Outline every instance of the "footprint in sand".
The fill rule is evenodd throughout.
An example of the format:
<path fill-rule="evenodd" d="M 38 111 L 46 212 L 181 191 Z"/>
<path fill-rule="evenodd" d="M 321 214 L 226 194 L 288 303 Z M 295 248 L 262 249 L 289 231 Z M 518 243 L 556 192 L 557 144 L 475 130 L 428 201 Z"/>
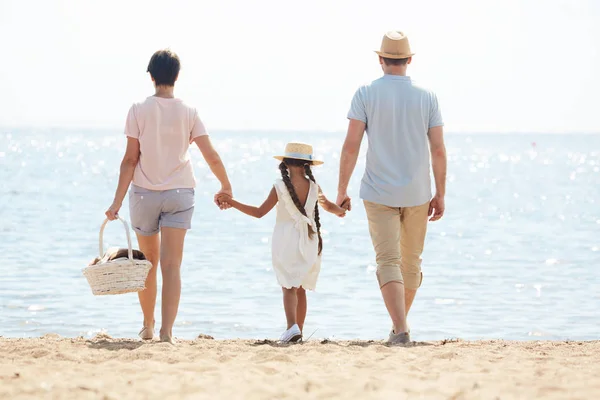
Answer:
<path fill-rule="evenodd" d="M 43 350 L 36 350 L 32 352 L 31 353 L 30 355 L 34 358 L 40 358 L 48 356 L 50 354 L 49 351 Z"/>
<path fill-rule="evenodd" d="M 281 372 L 279 371 L 278 369 L 266 366 L 258 366 L 254 369 L 265 374 L 266 375 L 275 375 Z"/>

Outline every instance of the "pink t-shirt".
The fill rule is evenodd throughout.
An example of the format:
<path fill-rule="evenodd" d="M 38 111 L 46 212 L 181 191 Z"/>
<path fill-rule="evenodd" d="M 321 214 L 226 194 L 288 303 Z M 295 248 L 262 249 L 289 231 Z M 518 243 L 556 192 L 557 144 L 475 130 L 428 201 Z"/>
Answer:
<path fill-rule="evenodd" d="M 134 104 L 129 110 L 125 130 L 125 135 L 139 140 L 140 146 L 140 158 L 134 173 L 133 184 L 146 189 L 155 190 L 164 190 L 184 188 L 194 188 L 196 183 L 192 164 L 190 160 L 189 147 L 194 139 L 207 134 L 206 130 L 198 115 L 196 109 L 189 106 L 179 99 L 150 96 L 143 102 Z"/>

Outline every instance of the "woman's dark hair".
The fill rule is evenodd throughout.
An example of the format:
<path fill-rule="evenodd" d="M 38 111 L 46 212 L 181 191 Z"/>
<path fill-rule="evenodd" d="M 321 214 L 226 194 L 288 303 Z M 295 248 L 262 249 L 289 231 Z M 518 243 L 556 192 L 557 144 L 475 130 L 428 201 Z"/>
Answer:
<path fill-rule="evenodd" d="M 308 217 L 306 213 L 305 207 L 301 204 L 297 194 L 289 176 L 288 166 L 295 166 L 304 167 L 305 174 L 312 182 L 317 183 L 312 173 L 311 167 L 312 163 L 311 161 L 292 159 L 285 158 L 279 166 L 281 172 L 282 178 L 291 197 L 298 210 L 305 216 Z M 315 204 L 314 213 L 315 225 L 316 223 L 318 238 L 318 254 L 321 255 L 323 246 L 323 243 L 321 235 L 321 226 L 319 214 L 318 201 Z M 315 233 L 311 225 L 308 226 L 309 236 L 311 239 Z"/>
<path fill-rule="evenodd" d="M 148 65 L 147 72 L 149 72 L 153 79 L 156 85 L 174 86 L 176 80 L 180 71 L 180 59 L 175 53 L 168 49 L 160 50 L 154 53 Z"/>

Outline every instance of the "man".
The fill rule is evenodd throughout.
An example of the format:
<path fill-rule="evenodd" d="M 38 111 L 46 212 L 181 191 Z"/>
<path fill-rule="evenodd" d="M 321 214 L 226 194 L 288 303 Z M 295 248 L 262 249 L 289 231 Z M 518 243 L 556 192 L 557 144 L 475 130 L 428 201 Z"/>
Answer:
<path fill-rule="evenodd" d="M 393 344 L 410 343 L 410 334 L 406 319 L 418 289 L 422 282 L 421 259 L 428 221 L 436 221 L 443 217 L 446 173 L 446 154 L 443 136 L 443 122 L 435 94 L 415 84 L 407 74 L 407 67 L 411 63 L 413 54 L 410 49 L 408 38 L 401 32 L 387 32 L 383 38 L 380 51 L 376 51 L 384 76 L 358 89 L 354 96 L 348 116 L 349 126 L 341 157 L 337 203 L 350 209 L 351 205 L 347 192 L 348 184 L 356 164 L 363 136 L 366 130 L 369 144 L 367 155 L 365 173 L 361 183 L 360 195 L 364 202 L 369 223 L 369 229 L 377 259 L 377 277 L 386 307 L 393 322 L 393 327 L 388 340 Z M 436 194 L 432 197 L 430 174 L 430 155 L 435 181 Z"/>

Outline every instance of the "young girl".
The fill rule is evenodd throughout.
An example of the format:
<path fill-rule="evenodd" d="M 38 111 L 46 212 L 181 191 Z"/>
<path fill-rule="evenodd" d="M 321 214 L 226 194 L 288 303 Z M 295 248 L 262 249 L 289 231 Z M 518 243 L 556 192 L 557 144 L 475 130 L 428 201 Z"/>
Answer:
<path fill-rule="evenodd" d="M 302 332 L 307 310 L 306 289 L 314 291 L 320 270 L 322 245 L 318 204 L 325 210 L 341 217 L 345 216 L 346 210 L 327 200 L 312 174 L 311 165 L 322 165 L 324 162 L 313 160 L 313 146 L 299 143 L 290 143 L 286 146 L 285 155 L 274 157 L 282 161 L 279 167 L 283 178 L 277 180 L 264 203 L 259 207 L 249 206 L 236 201 L 224 194 L 218 198 L 221 208 L 233 207 L 246 214 L 258 218 L 263 217 L 277 205 L 277 215 L 272 242 L 272 258 L 273 266 L 278 282 L 282 286 L 284 307 L 287 321 L 287 329 L 281 336 L 281 342 L 299 342 L 302 338 Z"/>

